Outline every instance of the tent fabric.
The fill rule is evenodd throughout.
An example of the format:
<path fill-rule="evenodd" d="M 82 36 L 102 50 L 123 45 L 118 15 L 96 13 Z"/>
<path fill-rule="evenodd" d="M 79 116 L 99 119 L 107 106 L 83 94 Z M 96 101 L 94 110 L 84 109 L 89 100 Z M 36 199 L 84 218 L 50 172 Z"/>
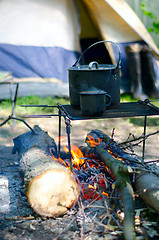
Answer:
<path fill-rule="evenodd" d="M 93 0 L 83 0 L 94 23 L 100 33 L 102 39 L 110 41 L 117 43 L 121 51 L 121 90 L 128 92 L 131 91 L 130 87 L 131 83 L 127 65 L 127 59 L 125 49 L 129 44 L 138 43 L 142 45 L 143 44 L 147 43 L 155 53 L 155 54 L 159 55 L 159 50 L 155 44 L 152 38 L 148 32 L 143 24 L 128 4 L 123 0 L 97 0 L 99 1 Z M 118 49 L 111 44 L 106 44 L 107 49 L 108 49 L 112 59 L 113 63 L 117 63 L 119 54 Z M 156 76 L 156 80 L 159 81 L 159 67 L 156 62 L 154 55 L 153 57 L 154 67 Z"/>
<path fill-rule="evenodd" d="M 8 71 L 12 72 L 13 76 L 17 78 L 39 77 L 46 78 L 56 78 L 64 82 L 68 82 L 68 74 L 67 69 L 73 65 L 81 53 L 80 37 L 85 38 L 84 34 L 86 33 L 86 38 L 91 36 L 101 40 L 113 41 L 118 44 L 121 49 L 122 77 L 128 80 L 125 47 L 127 44 L 139 42 L 141 43 L 146 42 L 158 55 L 158 49 L 142 23 L 127 3 L 123 0 L 62 0 L 0 0 L 0 71 Z M 106 44 L 107 49 L 113 63 L 117 62 L 118 58 L 118 53 L 116 48 L 110 44 Z M 86 16 L 83 22 L 84 32 L 81 28 L 81 16 Z M 79 1 L 83 7 L 84 15 L 79 10 Z M 155 65 L 156 72 L 159 80 L 158 66 Z M 91 23 L 91 28 L 86 25 Z M 88 15 L 89 21 L 85 21 Z"/>
<path fill-rule="evenodd" d="M 114 1 L 109 0 L 105 0 L 113 10 L 123 19 L 125 23 L 127 23 L 130 28 L 138 35 L 138 39 L 139 37 L 142 39 L 159 55 L 159 50 L 153 40 L 149 33 L 144 25 L 133 10 L 131 8 L 125 1 L 126 0 L 112 0 Z M 125 33 L 129 35 L 129 32 L 130 30 L 126 33 L 124 26 L 121 25 L 120 28 L 122 27 L 123 31 L 125 31 Z M 122 40 L 119 42 L 123 42 Z M 137 37 L 136 40 L 138 40 Z"/>
<path fill-rule="evenodd" d="M 29 77 L 40 78 L 38 77 L 45 78 L 54 78 L 59 79 L 64 82 L 68 81 L 67 80 L 67 68 L 73 65 L 73 64 L 79 56 L 79 53 L 74 51 L 74 52 L 58 47 L 47 47 L 25 46 L 19 46 L 7 44 L 0 44 L 0 68 L 2 72 L 8 70 L 13 73 L 12 75 L 17 78 L 25 78 Z"/>
<path fill-rule="evenodd" d="M 78 31 L 79 32 L 79 28 L 78 19 L 74 2 L 73 0 L 8 0 L 1 0 L 0 3 L 0 43 L 28 46 L 33 46 L 48 47 L 59 46 L 68 50 L 74 51 L 75 50 L 80 50 Z"/>
<path fill-rule="evenodd" d="M 24 77 L 40 77 L 47 78 L 54 77 L 67 82 L 67 68 L 73 65 L 79 55 L 80 49 L 79 30 L 80 32 L 77 11 L 73 0 L 28 0 L 0 0 L 0 59 L 0 71 L 11 71 L 15 77 L 21 78 Z"/>
<path fill-rule="evenodd" d="M 142 38 L 137 35 L 134 31 L 119 15 L 107 2 L 106 0 L 97 0 L 99 1 L 93 0 L 84 0 L 85 3 L 88 9 L 90 14 L 92 15 L 92 19 L 94 19 L 94 21 L 100 32 L 103 39 L 113 41 L 118 43 L 119 42 L 128 42 L 137 40 L 141 40 Z M 113 4 L 114 2 L 114 0 L 113 0 Z"/>
<path fill-rule="evenodd" d="M 152 38 L 148 32 L 143 24 L 131 8 L 124 0 L 97 0 L 99 1 L 93 0 L 83 0 L 86 5 L 91 16 L 95 24 L 98 28 L 102 38 L 106 40 L 113 41 L 117 43 L 125 43 L 130 42 L 143 41 L 144 40 L 155 52 L 155 53 L 159 55 L 159 50 L 156 46 Z"/>

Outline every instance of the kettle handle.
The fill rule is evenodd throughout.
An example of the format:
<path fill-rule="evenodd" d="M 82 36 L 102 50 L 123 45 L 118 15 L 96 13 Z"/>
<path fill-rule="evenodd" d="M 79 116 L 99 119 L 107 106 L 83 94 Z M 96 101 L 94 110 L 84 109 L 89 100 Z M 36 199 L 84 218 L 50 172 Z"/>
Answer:
<path fill-rule="evenodd" d="M 92 68 L 94 64 L 97 70 L 99 67 L 98 63 L 95 61 L 91 62 L 90 61 L 88 68 L 91 69 L 92 69 Z"/>
<path fill-rule="evenodd" d="M 78 64 L 82 57 L 85 53 L 87 50 L 96 45 L 102 43 L 109 42 L 115 44 L 116 48 L 117 47 L 119 51 L 119 57 L 117 65 L 117 69 L 119 67 L 121 60 L 121 54 L 119 46 L 114 42 L 113 41 L 109 41 L 103 40 L 104 41 L 99 41 L 91 45 L 82 53 L 78 59 L 73 65 L 74 66 L 76 66 Z"/>

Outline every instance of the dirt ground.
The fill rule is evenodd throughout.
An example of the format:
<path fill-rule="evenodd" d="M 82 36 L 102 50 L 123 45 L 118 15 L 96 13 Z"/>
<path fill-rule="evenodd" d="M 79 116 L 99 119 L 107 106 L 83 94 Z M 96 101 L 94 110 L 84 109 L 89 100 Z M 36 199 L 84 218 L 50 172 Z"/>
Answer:
<path fill-rule="evenodd" d="M 103 225 L 97 227 L 91 224 L 82 230 L 81 224 L 82 218 L 82 214 L 79 210 L 78 216 L 74 214 L 76 210 L 76 206 L 63 217 L 54 219 L 50 218 L 46 219 L 38 217 L 34 218 L 34 212 L 27 206 L 26 201 L 25 194 L 23 190 L 23 181 L 18 161 L 17 155 L 12 155 L 13 142 L 13 138 L 29 130 L 23 123 L 18 121 L 14 125 L 12 120 L 0 128 L 0 198 L 0 213 L 1 228 L 0 239 L 14 239 L 18 240 L 21 239 L 32 240 L 45 238 L 46 240 L 57 239 L 119 239 L 121 232 L 120 230 L 118 235 L 118 231 L 105 231 Z M 85 145 L 84 141 L 87 133 L 94 129 L 99 129 L 106 133 L 110 137 L 113 129 L 115 127 L 114 140 L 119 143 L 124 141 L 128 138 L 129 133 L 133 134 L 137 137 L 141 136 L 143 132 L 143 118 L 139 121 L 132 123 L 127 118 L 123 119 L 88 120 L 84 121 L 71 121 L 71 144 L 75 144 L 79 146 Z M 30 119 L 25 119 L 28 124 L 32 127 L 35 125 L 39 125 L 44 130 L 57 142 L 58 136 L 58 117 L 52 117 L 54 118 Z M 159 134 L 154 134 L 146 139 L 145 161 L 150 161 L 159 159 Z M 148 116 L 147 129 L 147 134 L 153 133 L 159 130 L 157 124 L 154 125 Z M 67 140 L 65 123 L 62 119 L 62 143 L 67 145 Z M 142 143 L 133 149 L 137 155 L 142 157 Z M 23 217 L 32 215 L 33 219 L 22 218 L 21 220 L 16 218 L 20 216 Z M 159 122 L 159 117 L 154 117 L 154 123 Z M 155 234 L 150 238 L 144 238 L 147 239 L 156 239 Z M 94 217 L 98 217 L 94 215 L 87 216 L 92 219 Z M 96 208 L 94 211 L 98 215 Z M 89 221 L 86 217 L 85 222 Z M 138 239 L 145 239 L 142 237 Z"/>

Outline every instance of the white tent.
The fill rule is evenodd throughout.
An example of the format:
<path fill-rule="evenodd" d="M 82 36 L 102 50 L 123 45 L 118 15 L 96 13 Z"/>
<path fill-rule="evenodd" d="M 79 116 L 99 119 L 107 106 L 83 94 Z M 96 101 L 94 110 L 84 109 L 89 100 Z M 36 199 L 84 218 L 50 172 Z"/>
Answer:
<path fill-rule="evenodd" d="M 72 0 L 2 0 L 0 3 L 0 70 L 13 72 L 13 76 L 18 78 L 29 77 L 34 77 L 55 78 L 66 82 L 66 71 L 62 70 L 70 66 L 75 61 L 79 55 L 80 49 L 78 33 L 77 18 L 76 10 Z"/>
<path fill-rule="evenodd" d="M 134 12 L 124 0 L 75 0 L 13 0 L 0 0 L 0 71 L 11 71 L 16 78 L 35 78 L 37 77 L 57 79 L 63 82 L 68 82 L 67 68 L 73 65 L 73 64 L 80 55 L 81 52 L 80 39 L 95 39 L 113 41 L 118 44 L 121 50 L 122 64 L 122 69 L 124 74 L 126 66 L 125 46 L 131 43 L 139 42 L 148 44 L 152 49 L 154 53 L 158 55 L 159 51 L 151 37 L 142 23 Z M 115 48 L 107 44 L 107 48 L 112 61 L 117 61 L 118 54 Z M 156 72 L 159 76 L 157 65 L 155 63 Z"/>

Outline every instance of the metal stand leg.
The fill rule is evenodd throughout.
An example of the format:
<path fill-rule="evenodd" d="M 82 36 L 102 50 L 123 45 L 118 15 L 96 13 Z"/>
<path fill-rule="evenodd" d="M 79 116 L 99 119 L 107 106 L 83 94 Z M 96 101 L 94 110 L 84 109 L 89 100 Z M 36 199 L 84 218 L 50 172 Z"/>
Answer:
<path fill-rule="evenodd" d="M 10 92 L 12 107 L 12 116 L 15 117 L 15 107 L 18 93 L 19 83 L 16 83 L 16 87 L 14 95 L 13 92 L 13 85 L 11 82 L 10 87 Z M 16 121 L 17 120 L 14 120 L 14 124 L 12 125 L 15 125 Z"/>
<path fill-rule="evenodd" d="M 72 171 L 73 168 L 72 167 L 71 152 L 71 146 L 70 139 L 71 127 L 71 123 L 70 119 L 63 115 L 64 119 L 65 119 L 66 129 L 67 136 L 68 140 L 68 144 L 69 156 L 70 167 L 70 171 Z M 58 103 L 59 109 L 59 135 L 58 150 L 58 157 L 60 157 L 61 140 L 61 119 L 62 111 L 61 109 L 62 105 Z"/>
<path fill-rule="evenodd" d="M 72 171 L 72 167 L 71 154 L 71 147 L 70 138 L 71 126 L 71 122 L 69 118 L 67 118 L 64 114 L 63 116 L 65 120 L 66 128 L 67 137 L 68 139 L 68 143 L 69 157 L 70 167 L 70 171 Z M 59 103 L 58 102 L 59 112 L 59 153 L 57 154 L 60 154 L 60 147 L 61 139 L 60 141 L 61 133 L 61 114 L 63 111 L 63 106 Z"/>
<path fill-rule="evenodd" d="M 65 118 L 66 130 L 67 135 L 68 139 L 68 143 L 69 155 L 70 169 L 71 172 L 73 168 L 72 166 L 71 153 L 71 147 L 70 138 L 70 134 L 71 130 L 70 132 L 71 126 L 71 124 L 69 123 L 71 123 L 69 119 L 67 118 Z"/>
<path fill-rule="evenodd" d="M 60 158 L 61 144 L 61 111 L 59 108 L 59 132 L 58 145 L 58 158 Z"/>
<path fill-rule="evenodd" d="M 147 120 L 147 116 L 145 116 L 144 121 L 144 134 L 143 147 L 142 156 L 142 160 L 144 163 L 145 149 L 145 142 L 146 138 L 145 140 L 146 132 Z"/>

